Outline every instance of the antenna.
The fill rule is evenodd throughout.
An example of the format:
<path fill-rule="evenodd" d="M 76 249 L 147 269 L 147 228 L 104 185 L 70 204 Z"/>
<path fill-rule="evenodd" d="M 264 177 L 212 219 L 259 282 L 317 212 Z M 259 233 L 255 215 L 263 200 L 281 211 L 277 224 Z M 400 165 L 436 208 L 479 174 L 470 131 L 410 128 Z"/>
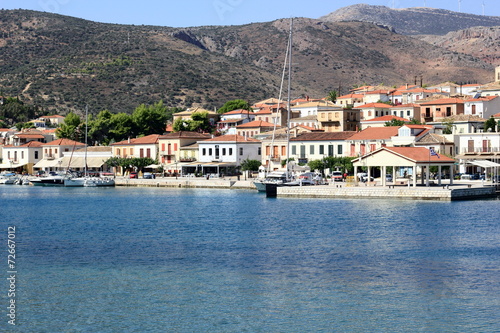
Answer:
<path fill-rule="evenodd" d="M 484 0 L 483 0 L 482 5 L 482 13 L 484 17 L 485 14 L 485 4 Z"/>
<path fill-rule="evenodd" d="M 424 0 L 424 7 L 427 7 L 426 2 L 426 0 Z"/>
<path fill-rule="evenodd" d="M 461 12 L 461 0 L 458 0 L 458 12 Z"/>

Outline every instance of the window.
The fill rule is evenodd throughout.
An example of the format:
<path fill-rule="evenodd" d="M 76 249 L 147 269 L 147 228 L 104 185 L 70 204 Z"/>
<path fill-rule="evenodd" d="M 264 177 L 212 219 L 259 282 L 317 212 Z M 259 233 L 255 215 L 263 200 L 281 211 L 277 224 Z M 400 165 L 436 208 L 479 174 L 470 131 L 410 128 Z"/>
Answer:
<path fill-rule="evenodd" d="M 206 148 L 203 148 L 202 151 L 202 155 L 205 156 L 206 156 Z"/>
<path fill-rule="evenodd" d="M 282 156 L 286 156 L 286 146 L 282 146 L 281 149 L 281 154 Z"/>
<path fill-rule="evenodd" d="M 144 156 L 144 149 L 142 148 L 140 148 L 140 156 L 138 157 L 143 158 Z"/>
<path fill-rule="evenodd" d="M 319 154 L 324 154 L 324 145 L 320 145 L 319 148 Z"/>
<path fill-rule="evenodd" d="M 222 155 L 225 156 L 226 154 L 226 148 L 222 148 Z"/>
<path fill-rule="evenodd" d="M 261 149 L 262 151 L 261 147 L 258 147 L 258 155 L 260 156 L 262 154 Z"/>
<path fill-rule="evenodd" d="M 243 147 L 240 147 L 239 150 L 239 155 L 242 156 L 243 154 Z"/>
<path fill-rule="evenodd" d="M 471 112 L 473 115 L 476 114 L 476 105 L 472 105 L 472 111 Z"/>
<path fill-rule="evenodd" d="M 451 108 L 452 107 L 447 107 L 446 110 L 446 116 L 448 116 L 448 117 L 452 115 Z"/>
<path fill-rule="evenodd" d="M 34 157 L 35 159 L 39 159 L 38 155 L 38 151 L 35 151 L 34 153 Z"/>
<path fill-rule="evenodd" d="M 147 158 L 151 158 L 151 149 L 149 148 L 147 148 L 146 152 L 146 156 Z"/>
<path fill-rule="evenodd" d="M 314 145 L 310 145 L 310 154 L 314 154 Z"/>
<path fill-rule="evenodd" d="M 212 148 L 209 148 L 208 153 L 209 156 L 212 156 L 213 150 Z"/>
<path fill-rule="evenodd" d="M 343 147 L 342 145 L 338 145 L 337 148 L 337 153 L 338 155 L 342 155 L 343 153 Z"/>
<path fill-rule="evenodd" d="M 411 115 L 411 111 L 409 110 L 407 110 L 407 116 L 410 116 Z"/>
<path fill-rule="evenodd" d="M 334 156 L 334 146 L 332 145 L 328 145 L 328 156 Z"/>
<path fill-rule="evenodd" d="M 229 148 L 229 156 L 232 156 L 233 154 L 233 149 L 231 148 Z"/>
<path fill-rule="evenodd" d="M 175 151 L 179 150 L 176 148 L 178 148 L 178 144 L 176 143 L 174 143 L 174 151 Z"/>
<path fill-rule="evenodd" d="M 296 151 L 296 146 L 294 145 L 290 148 L 292 148 L 291 151 L 292 155 L 296 155 L 297 154 Z"/>
<path fill-rule="evenodd" d="M 165 151 L 165 143 L 162 143 L 162 147 L 161 145 L 162 149 L 160 150 Z"/>
<path fill-rule="evenodd" d="M 21 151 L 21 159 L 24 159 L 24 151 Z"/>
<path fill-rule="evenodd" d="M 133 148 L 129 148 L 130 152 L 130 155 L 133 155 L 134 153 L 134 152 Z"/>

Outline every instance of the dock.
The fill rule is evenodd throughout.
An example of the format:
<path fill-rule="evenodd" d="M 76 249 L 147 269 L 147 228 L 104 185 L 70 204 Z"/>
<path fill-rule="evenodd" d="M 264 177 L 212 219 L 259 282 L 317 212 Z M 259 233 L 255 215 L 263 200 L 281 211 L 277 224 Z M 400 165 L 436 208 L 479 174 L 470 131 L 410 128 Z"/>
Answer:
<path fill-rule="evenodd" d="M 410 187 L 399 185 L 389 185 L 384 187 L 379 184 L 365 184 L 361 183 L 357 185 L 349 184 L 342 182 L 335 182 L 327 185 L 309 186 L 292 186 L 278 187 L 276 197 L 315 198 L 346 198 L 350 199 L 363 198 L 393 198 L 415 200 L 429 200 L 448 201 L 490 198 L 498 196 L 497 189 L 490 183 L 472 182 L 461 182 L 450 185 L 446 184 L 440 185 Z M 131 179 L 116 177 L 116 186 L 135 187 L 193 188 L 232 189 L 239 189 L 256 190 L 252 180 L 239 180 L 235 177 L 208 179 L 199 177 L 195 178 L 181 177 L 177 179 L 171 177 L 151 179 Z"/>

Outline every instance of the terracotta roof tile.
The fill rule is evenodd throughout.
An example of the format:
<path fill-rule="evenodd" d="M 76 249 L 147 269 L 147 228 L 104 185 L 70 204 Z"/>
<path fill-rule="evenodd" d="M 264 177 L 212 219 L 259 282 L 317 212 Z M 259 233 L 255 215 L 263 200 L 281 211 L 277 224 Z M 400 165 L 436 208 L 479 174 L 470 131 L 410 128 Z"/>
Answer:
<path fill-rule="evenodd" d="M 319 132 L 303 133 L 295 137 L 290 139 L 290 141 L 326 141 L 341 140 L 345 140 L 351 138 L 357 132 L 351 131 L 346 131 L 342 132 Z"/>
<path fill-rule="evenodd" d="M 390 126 L 388 127 L 370 127 L 363 130 L 357 133 L 350 137 L 350 140 L 372 140 L 389 139 L 394 136 L 398 135 L 399 126 Z"/>
<path fill-rule="evenodd" d="M 243 124 L 237 126 L 238 130 L 240 128 L 247 128 L 266 127 L 274 127 L 274 124 L 264 121 L 260 120 L 257 120 L 253 121 Z M 279 127 L 281 126 L 276 126 Z"/>
<path fill-rule="evenodd" d="M 161 136 L 157 134 L 153 134 L 151 135 L 138 138 L 130 139 L 130 143 L 129 140 L 126 140 L 112 144 L 110 145 L 131 145 L 150 144 L 154 144 L 158 142 L 158 138 Z"/>
<path fill-rule="evenodd" d="M 367 103 L 369 104 L 360 105 L 362 106 L 357 106 L 356 109 L 371 108 L 389 108 L 392 106 L 387 104 L 381 103 Z"/>
<path fill-rule="evenodd" d="M 251 138 L 247 138 L 243 136 L 239 135 L 224 135 L 222 136 L 214 137 L 214 138 L 203 141 L 203 143 L 206 142 L 235 142 L 240 143 L 255 142 L 259 142 L 261 141 Z"/>
<path fill-rule="evenodd" d="M 463 104 L 464 102 L 464 100 L 459 98 L 441 98 L 443 99 L 439 99 L 422 103 L 419 104 L 422 105 L 433 105 L 454 104 Z"/>
<path fill-rule="evenodd" d="M 73 146 L 71 145 L 78 146 L 83 146 L 86 144 L 69 139 L 63 138 L 49 142 L 49 143 L 42 144 L 45 146 Z"/>

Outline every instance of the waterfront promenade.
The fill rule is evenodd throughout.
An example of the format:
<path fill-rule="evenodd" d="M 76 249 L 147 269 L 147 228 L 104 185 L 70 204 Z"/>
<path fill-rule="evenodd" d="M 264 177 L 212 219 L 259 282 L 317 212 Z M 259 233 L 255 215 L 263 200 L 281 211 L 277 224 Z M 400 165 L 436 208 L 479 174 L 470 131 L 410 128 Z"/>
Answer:
<path fill-rule="evenodd" d="M 438 185 L 410 187 L 406 185 L 399 185 L 383 187 L 376 182 L 369 184 L 361 183 L 357 185 L 340 182 L 336 182 L 318 186 L 307 186 L 279 187 L 277 191 L 277 197 L 331 198 L 389 198 L 435 200 L 445 201 L 494 197 L 496 194 L 495 187 L 491 186 L 491 182 L 473 181 L 457 181 L 451 186 L 448 181 L 443 180 L 442 185 Z M 243 180 L 236 177 L 227 177 L 223 179 L 216 178 L 214 179 L 179 177 L 180 178 L 132 179 L 117 177 L 116 186 L 145 187 L 195 188 L 245 189 L 254 190 L 253 179 Z"/>

